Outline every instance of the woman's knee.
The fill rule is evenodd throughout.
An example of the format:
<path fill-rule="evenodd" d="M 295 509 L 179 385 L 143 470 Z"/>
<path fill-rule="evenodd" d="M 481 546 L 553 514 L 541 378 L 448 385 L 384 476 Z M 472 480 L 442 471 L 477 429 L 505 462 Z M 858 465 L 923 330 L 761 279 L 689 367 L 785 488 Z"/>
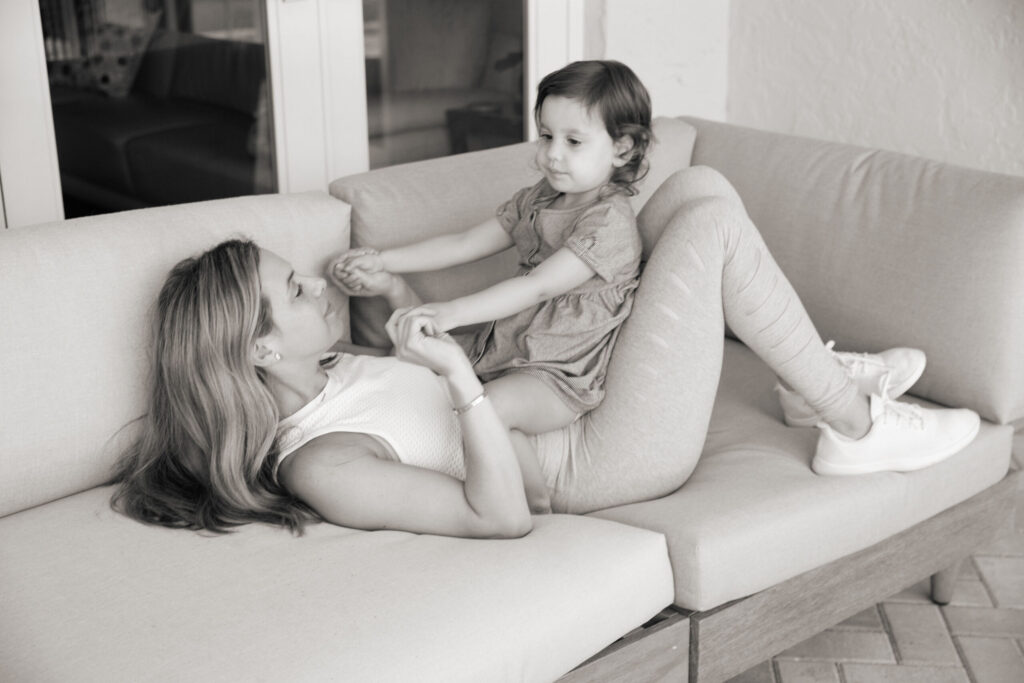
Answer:
<path fill-rule="evenodd" d="M 713 168 L 705 166 L 692 166 L 677 171 L 668 177 L 653 194 L 640 212 L 639 220 L 643 222 L 664 223 L 683 203 L 705 197 L 724 197 L 743 204 L 736 190 L 722 174 Z"/>
<path fill-rule="evenodd" d="M 684 247 L 704 254 L 709 249 L 722 250 L 737 242 L 745 233 L 752 229 L 752 225 L 741 205 L 727 197 L 715 196 L 707 196 L 688 201 L 679 207 L 667 222 L 653 251 L 673 251 Z"/>
<path fill-rule="evenodd" d="M 694 166 L 676 172 L 663 183 L 643 208 L 638 217 L 638 223 L 645 245 L 645 252 L 649 255 L 670 223 L 677 221 L 681 214 L 705 214 L 709 209 L 719 215 L 736 214 L 745 214 L 739 195 L 725 177 L 714 169 L 704 166 Z"/>

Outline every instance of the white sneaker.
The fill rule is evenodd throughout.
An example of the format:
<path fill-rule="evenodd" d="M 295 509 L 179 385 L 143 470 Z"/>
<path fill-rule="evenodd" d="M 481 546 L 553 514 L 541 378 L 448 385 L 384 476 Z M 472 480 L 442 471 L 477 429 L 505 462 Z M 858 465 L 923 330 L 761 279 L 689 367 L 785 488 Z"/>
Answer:
<path fill-rule="evenodd" d="M 875 394 L 882 395 L 883 377 L 889 372 L 887 397 L 894 399 L 900 397 L 916 383 L 924 371 L 926 363 L 925 353 L 918 349 L 898 347 L 872 354 L 831 351 L 835 342 L 831 341 L 825 346 L 845 368 L 848 374 L 857 384 L 861 393 L 868 395 Z M 777 383 L 775 387 L 783 412 L 785 424 L 792 427 L 806 427 L 815 426 L 820 418 L 814 409 L 797 393 Z"/>
<path fill-rule="evenodd" d="M 820 433 L 816 454 L 811 463 L 814 472 L 824 475 L 842 475 L 863 474 L 882 471 L 906 472 L 924 468 L 944 460 L 967 446 L 977 434 L 980 426 L 979 416 L 970 409 L 929 409 L 906 403 L 896 402 L 883 395 L 873 394 L 870 398 L 872 427 L 864 437 L 856 440 L 843 436 L 824 423 L 819 424 Z"/>

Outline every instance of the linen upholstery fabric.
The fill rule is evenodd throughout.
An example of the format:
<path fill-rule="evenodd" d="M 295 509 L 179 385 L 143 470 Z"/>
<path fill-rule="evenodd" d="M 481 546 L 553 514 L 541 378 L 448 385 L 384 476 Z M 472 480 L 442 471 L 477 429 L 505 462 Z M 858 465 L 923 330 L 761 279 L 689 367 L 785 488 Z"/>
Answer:
<path fill-rule="evenodd" d="M 693 163 L 715 167 L 733 183 L 773 254 L 796 289 L 824 339 L 836 339 L 838 350 L 875 351 L 894 346 L 916 346 L 928 353 L 928 367 L 913 393 L 945 405 L 972 407 L 985 418 L 1003 423 L 1024 418 L 1024 296 L 1006 296 L 1006 292 L 1024 292 L 1024 178 L 968 169 L 894 153 L 782 135 L 694 119 L 686 119 L 699 129 Z"/>
<path fill-rule="evenodd" d="M 0 433 L 0 516 L 108 482 L 111 466 L 132 429 L 118 431 L 146 411 L 150 313 L 167 273 L 175 263 L 230 237 L 247 236 L 291 261 L 299 271 L 321 274 L 329 256 L 347 247 L 349 207 L 322 192 L 296 195 L 245 197 L 105 215 L 0 232 L 0 348 L 5 349 L 0 359 L 2 429 Z M 344 297 L 332 287 L 340 313 L 346 310 Z"/>
<path fill-rule="evenodd" d="M 335 180 L 329 188 L 332 195 L 352 205 L 352 246 L 393 247 L 434 236 L 464 230 L 495 215 L 495 210 L 521 188 L 534 184 L 540 176 L 533 163 L 534 147 L 531 142 L 380 169 Z M 516 273 L 515 249 L 511 248 L 499 254 L 435 273 L 416 273 L 406 276 L 410 286 L 426 301 L 445 300 L 482 289 Z M 639 193 L 630 200 L 637 212 L 663 180 L 676 170 L 689 166 L 695 135 L 694 127 L 680 119 L 658 118 L 653 125 L 655 141 L 649 152 L 650 171 L 638 187 Z M 389 346 L 382 329 L 387 317 L 386 308 L 380 301 L 356 298 L 352 300 L 353 341 L 374 346 Z"/>
<path fill-rule="evenodd" d="M 387 531 L 362 532 L 327 524 L 312 525 L 299 539 L 280 529 L 254 524 L 220 537 L 142 525 L 108 510 L 109 488 L 103 487 L 0 519 L 0 550 L 0 556 L 0 669 L 8 680 L 139 681 L 429 681 L 550 682 L 652 616 L 672 600 L 672 576 L 662 535 L 596 519 L 561 515 L 536 517 L 534 530 L 523 539 L 484 541 Z"/>
<path fill-rule="evenodd" d="M 809 469 L 818 434 L 815 428 L 786 428 L 773 386 L 776 379 L 766 365 L 741 343 L 727 339 L 721 380 L 704 451 L 692 476 L 682 488 L 667 497 L 591 513 L 596 516 L 661 532 L 667 536 L 675 580 L 675 605 L 692 610 L 706 610 L 756 592 L 879 542 L 964 500 L 1001 480 L 1009 466 L 1012 428 L 983 422 L 979 435 L 971 445 L 954 457 L 927 469 L 905 474 L 888 472 L 852 477 L 822 477 Z"/>

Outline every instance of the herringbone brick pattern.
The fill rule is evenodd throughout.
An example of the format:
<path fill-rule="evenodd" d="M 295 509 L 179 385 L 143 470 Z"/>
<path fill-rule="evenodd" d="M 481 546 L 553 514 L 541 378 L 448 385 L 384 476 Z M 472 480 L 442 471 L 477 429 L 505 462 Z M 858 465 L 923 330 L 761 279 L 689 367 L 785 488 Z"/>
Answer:
<path fill-rule="evenodd" d="M 951 604 L 940 608 L 929 599 L 927 580 L 910 587 L 838 625 L 816 635 L 732 679 L 731 683 L 1024 683 L 1024 492 L 1018 494 L 1016 518 L 1009 520 L 997 538 L 964 563 Z"/>

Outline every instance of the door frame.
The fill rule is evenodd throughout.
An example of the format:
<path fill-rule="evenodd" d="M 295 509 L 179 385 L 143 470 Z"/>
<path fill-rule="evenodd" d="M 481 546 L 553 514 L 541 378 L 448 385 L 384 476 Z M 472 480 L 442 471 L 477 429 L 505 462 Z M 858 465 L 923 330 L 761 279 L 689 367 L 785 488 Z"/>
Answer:
<path fill-rule="evenodd" d="M 0 89 L 0 223 L 0 229 L 64 219 L 64 214 L 41 22 L 38 0 L 1 0 L 0 5 Z"/>

